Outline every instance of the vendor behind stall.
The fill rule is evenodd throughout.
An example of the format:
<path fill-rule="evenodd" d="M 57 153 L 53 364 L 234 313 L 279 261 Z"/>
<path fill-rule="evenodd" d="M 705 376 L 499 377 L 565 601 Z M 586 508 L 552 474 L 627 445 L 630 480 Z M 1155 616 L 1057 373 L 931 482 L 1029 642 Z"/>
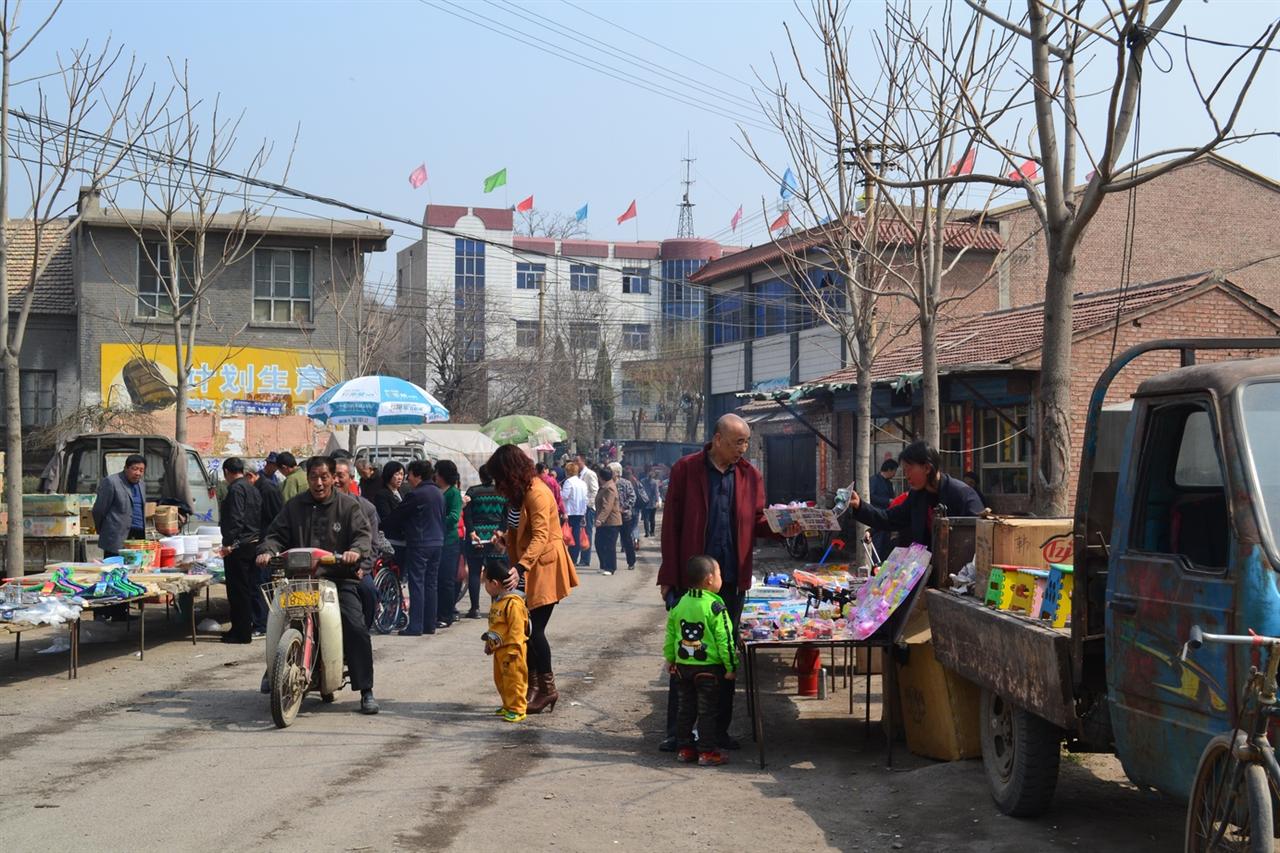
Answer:
<path fill-rule="evenodd" d="M 983 513 L 983 504 L 976 492 L 965 483 L 940 472 L 941 459 L 938 450 L 924 442 L 916 442 L 903 449 L 899 456 L 902 472 L 909 490 L 905 499 L 886 509 L 876 507 L 861 499 L 855 490 L 850 492 L 849 509 L 857 520 L 875 530 L 898 531 L 906 535 L 899 538 L 899 545 L 921 544 L 930 548 L 934 516 L 938 506 L 944 507 L 947 517 L 973 517 Z"/>

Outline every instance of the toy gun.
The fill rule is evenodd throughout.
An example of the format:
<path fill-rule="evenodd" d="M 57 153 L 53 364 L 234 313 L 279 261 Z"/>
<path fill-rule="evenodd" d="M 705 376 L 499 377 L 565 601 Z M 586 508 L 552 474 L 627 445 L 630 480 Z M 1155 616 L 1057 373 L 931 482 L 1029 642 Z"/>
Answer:
<path fill-rule="evenodd" d="M 491 630 L 487 630 L 482 635 L 482 639 L 485 644 L 486 648 L 492 651 L 500 647 L 502 639 L 499 634 Z"/>

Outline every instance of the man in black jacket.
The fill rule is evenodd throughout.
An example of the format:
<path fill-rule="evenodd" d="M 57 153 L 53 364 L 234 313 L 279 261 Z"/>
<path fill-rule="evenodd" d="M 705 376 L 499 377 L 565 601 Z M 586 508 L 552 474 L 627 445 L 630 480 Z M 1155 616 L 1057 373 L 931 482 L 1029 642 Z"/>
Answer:
<path fill-rule="evenodd" d="M 258 565 L 265 567 L 273 555 L 298 547 L 321 548 L 339 556 L 341 565 L 320 572 L 337 585 L 343 636 L 343 650 L 352 689 L 361 694 L 361 712 L 376 715 L 378 706 L 373 694 L 373 662 L 370 636 L 365 621 L 356 572 L 361 561 L 370 556 L 372 549 L 372 533 L 367 516 L 356 499 L 335 489 L 334 463 L 330 458 L 316 456 L 306 462 L 307 490 L 289 500 L 270 526 L 258 548 Z"/>
<path fill-rule="evenodd" d="M 246 471 L 246 477 L 260 494 L 262 511 L 259 531 L 265 532 L 283 508 L 283 499 L 279 486 L 272 477 L 266 475 L 265 470 L 254 471 Z M 265 635 L 269 610 L 265 597 L 261 594 L 254 594 L 253 599 L 253 628 L 255 637 L 259 634 Z M 271 568 L 255 566 L 259 586 L 271 583 Z"/>
<path fill-rule="evenodd" d="M 907 536 L 899 538 L 899 545 L 922 544 L 930 548 L 934 515 L 940 505 L 949 517 L 974 517 L 980 515 L 984 508 L 977 494 L 964 482 L 940 473 L 941 458 L 937 450 L 924 442 L 916 442 L 906 447 L 898 457 L 909 491 L 905 500 L 886 509 L 880 509 L 861 499 L 855 490 L 851 493 L 849 507 L 858 521 L 874 529 L 904 532 Z"/>
<path fill-rule="evenodd" d="M 220 519 L 227 594 L 230 611 L 231 627 L 221 638 L 223 643 L 250 643 L 256 631 L 253 622 L 253 597 L 256 593 L 260 599 L 257 569 L 254 564 L 254 551 L 261 534 L 262 507 L 260 493 L 245 479 L 245 461 L 237 456 L 224 461 L 222 468 L 227 487 L 226 495 L 220 505 Z"/>

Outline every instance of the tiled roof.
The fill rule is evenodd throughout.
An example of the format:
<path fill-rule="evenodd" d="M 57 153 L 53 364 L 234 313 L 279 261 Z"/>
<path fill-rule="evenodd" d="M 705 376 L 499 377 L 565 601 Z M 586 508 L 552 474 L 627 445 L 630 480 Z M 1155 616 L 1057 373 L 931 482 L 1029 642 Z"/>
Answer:
<path fill-rule="evenodd" d="M 1044 305 L 1038 304 L 1030 307 L 987 313 L 944 329 L 938 333 L 938 361 L 940 371 L 959 366 L 1007 364 L 1042 347 L 1044 328 Z M 1074 335 L 1114 322 L 1121 294 L 1118 290 L 1105 293 L 1081 295 L 1074 302 L 1072 318 Z M 1123 297 L 1122 316 L 1139 311 L 1188 291 L 1205 282 L 1205 274 L 1129 290 Z M 921 371 L 921 352 L 918 343 L 880 354 L 873 364 L 873 381 L 884 381 Z M 807 384 L 811 385 L 856 383 L 856 367 L 848 367 Z"/>
<path fill-rule="evenodd" d="M 36 283 L 32 307 L 34 313 L 66 314 L 75 310 L 75 294 L 70 239 L 56 246 L 44 272 Z M 34 223 L 28 220 L 10 220 L 8 228 L 9 245 L 6 257 L 7 277 L 7 288 L 11 299 L 25 288 L 31 274 L 37 231 Z M 44 225 L 41 243 L 41 254 L 49 258 L 50 244 L 65 232 L 69 221 L 60 219 Z M 16 310 L 18 306 L 11 303 L 10 308 Z"/>
<path fill-rule="evenodd" d="M 709 263 L 689 278 L 692 282 L 705 285 L 740 273 L 756 267 L 784 263 L 785 257 L 803 252 L 820 245 L 834 242 L 830 239 L 836 230 L 836 224 L 818 226 L 731 254 Z M 944 231 L 944 240 L 947 248 L 956 249 L 967 248 L 994 253 L 999 252 L 1004 246 L 997 231 L 989 228 L 980 228 L 970 223 L 954 222 L 947 225 Z M 884 245 L 910 245 L 911 231 L 904 222 L 892 220 L 883 220 L 878 224 L 879 240 Z M 865 218 L 859 217 L 852 223 L 852 237 L 860 240 L 865 233 Z"/>

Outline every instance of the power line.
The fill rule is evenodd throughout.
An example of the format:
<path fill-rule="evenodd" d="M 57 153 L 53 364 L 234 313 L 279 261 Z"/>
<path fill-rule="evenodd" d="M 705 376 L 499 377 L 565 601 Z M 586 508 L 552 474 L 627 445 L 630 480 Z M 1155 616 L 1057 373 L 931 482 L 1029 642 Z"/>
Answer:
<path fill-rule="evenodd" d="M 507 38 L 622 82 L 700 110 L 706 111 L 738 123 L 749 125 L 759 130 L 777 132 L 777 130 L 752 118 L 746 118 L 713 103 L 680 95 L 672 91 L 659 88 L 627 71 L 598 61 L 575 56 L 562 48 L 537 37 L 527 35 L 492 18 L 477 12 L 439 5 L 433 0 L 417 0 L 421 4 L 497 33 Z"/>
<path fill-rule="evenodd" d="M 508 0 L 503 0 L 504 4 L 510 7 L 514 13 L 536 25 L 564 35 L 583 45 L 607 55 L 613 54 L 628 57 L 653 69 L 655 73 L 676 83 L 689 84 L 701 90 L 711 97 L 728 98 L 751 110 L 758 110 L 759 104 L 718 87 L 703 83 L 695 78 L 654 62 L 625 49 L 596 38 L 529 9 L 522 9 Z M 485 0 L 491 5 L 496 6 L 495 0 Z M 539 23 L 532 18 L 537 18 L 548 23 Z"/>

